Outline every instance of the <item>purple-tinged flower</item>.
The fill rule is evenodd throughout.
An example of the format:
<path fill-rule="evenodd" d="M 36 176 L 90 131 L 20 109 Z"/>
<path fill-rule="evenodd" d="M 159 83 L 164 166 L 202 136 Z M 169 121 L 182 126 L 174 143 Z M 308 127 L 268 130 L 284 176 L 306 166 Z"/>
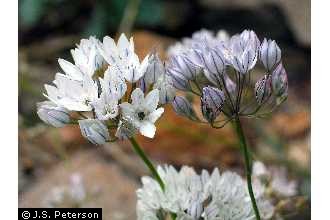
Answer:
<path fill-rule="evenodd" d="M 191 89 L 191 87 L 187 78 L 183 75 L 182 74 L 176 67 L 167 67 L 166 71 L 168 75 L 172 78 L 173 85 L 176 89 L 184 91 L 190 91 Z"/>
<path fill-rule="evenodd" d="M 219 85 L 221 81 L 220 80 L 221 76 L 224 74 L 225 70 L 225 60 L 224 56 L 221 51 L 222 50 L 216 50 L 208 48 L 205 48 L 201 50 L 196 49 L 191 52 L 188 57 L 191 62 L 200 67 L 203 68 L 205 77 L 211 82 L 216 85 Z"/>
<path fill-rule="evenodd" d="M 173 101 L 172 104 L 174 110 L 178 115 L 186 117 L 192 120 L 196 120 L 197 118 L 196 114 L 193 109 L 191 103 L 184 97 L 180 96 L 176 96 Z"/>
<path fill-rule="evenodd" d="M 95 119 L 83 119 L 85 120 L 80 120 L 78 121 L 82 135 L 92 143 L 96 145 L 100 145 L 105 144 L 108 140 L 109 142 L 110 138 L 108 130 L 106 126 L 104 125 L 102 121 Z"/>
<path fill-rule="evenodd" d="M 275 95 L 279 98 L 278 100 L 278 104 L 279 104 L 285 100 L 287 98 L 288 94 L 288 80 L 286 71 L 283 66 L 281 62 L 275 69 L 272 73 L 272 88 Z"/>
<path fill-rule="evenodd" d="M 224 93 L 220 90 L 216 88 L 208 86 L 203 88 L 201 100 L 201 107 L 204 118 L 211 123 L 218 117 L 222 110 L 224 103 L 225 98 Z"/>
<path fill-rule="evenodd" d="M 196 65 L 200 65 L 202 68 L 206 70 L 212 74 L 217 75 L 221 75 L 224 73 L 225 67 L 225 60 L 224 56 L 220 50 L 209 49 L 207 48 L 203 50 L 195 50 L 195 54 L 197 54 L 199 55 L 199 59 L 197 63 L 196 64 L 196 59 L 192 59 L 192 62 L 195 62 Z"/>
<path fill-rule="evenodd" d="M 257 102 L 259 105 L 263 104 L 266 99 L 268 99 L 272 92 L 271 83 L 271 79 L 269 76 L 265 75 L 260 79 L 259 79 L 255 85 L 255 94 Z"/>
<path fill-rule="evenodd" d="M 234 94 L 234 93 L 236 90 L 236 86 L 235 82 L 231 80 L 229 76 L 226 74 L 224 74 L 225 86 L 226 84 L 227 89 L 230 94 Z"/>
<path fill-rule="evenodd" d="M 227 46 L 227 50 L 224 51 L 225 57 L 227 58 L 227 62 L 233 66 L 240 74 L 245 74 L 254 67 L 257 61 L 258 55 L 258 51 L 260 46 L 260 42 L 256 34 L 252 31 L 244 30 L 240 35 L 236 35 L 231 38 Z"/>
<path fill-rule="evenodd" d="M 188 80 L 190 80 L 195 79 L 198 74 L 200 73 L 200 69 L 189 60 L 185 55 L 181 54 L 179 55 L 173 56 L 170 61 L 170 64 L 169 69 L 173 69 L 172 68 L 181 75 Z"/>
<path fill-rule="evenodd" d="M 263 64 L 269 73 L 280 61 L 281 59 L 281 51 L 280 49 L 274 40 L 268 40 L 265 38 L 262 43 L 260 49 L 260 59 Z"/>

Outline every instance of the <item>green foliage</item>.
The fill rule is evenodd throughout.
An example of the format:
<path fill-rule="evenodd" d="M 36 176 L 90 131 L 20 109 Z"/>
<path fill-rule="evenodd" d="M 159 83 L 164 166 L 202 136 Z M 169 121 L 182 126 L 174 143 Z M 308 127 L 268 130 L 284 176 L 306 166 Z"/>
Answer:
<path fill-rule="evenodd" d="M 36 25 L 47 11 L 47 0 L 20 0 L 19 5 L 19 10 L 20 20 L 21 24 L 26 27 L 30 27 Z"/>
<path fill-rule="evenodd" d="M 101 0 L 89 2 L 81 1 L 53 0 L 19 0 L 19 9 L 20 25 L 25 28 L 32 28 L 39 25 L 49 15 L 53 12 L 65 14 L 69 13 L 73 19 L 79 17 L 81 18 L 81 6 L 90 7 L 91 11 L 91 15 L 85 20 L 84 18 L 82 21 L 87 21 L 85 25 L 81 31 L 84 36 L 94 35 L 98 37 L 106 35 L 109 30 L 113 31 L 117 31 L 119 25 L 124 16 L 127 5 L 132 1 L 140 1 L 138 5 L 138 13 L 134 24 L 141 26 L 153 26 L 160 25 L 163 21 L 164 12 L 163 14 L 164 1 L 160 0 Z M 63 4 L 65 4 L 72 7 L 63 7 Z M 56 23 L 62 24 L 60 20 Z M 56 19 L 61 19 L 61 16 L 60 16 Z M 68 16 L 62 16 L 63 19 Z"/>
<path fill-rule="evenodd" d="M 163 22 L 164 14 L 163 10 L 164 6 L 162 1 L 156 0 L 142 0 L 138 16 L 137 17 L 137 24 L 151 26 L 153 26 L 161 24 Z"/>

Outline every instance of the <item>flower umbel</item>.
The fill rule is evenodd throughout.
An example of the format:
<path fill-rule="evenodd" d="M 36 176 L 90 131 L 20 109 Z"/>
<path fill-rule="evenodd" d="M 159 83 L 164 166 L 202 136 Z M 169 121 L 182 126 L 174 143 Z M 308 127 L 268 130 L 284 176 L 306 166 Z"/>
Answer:
<path fill-rule="evenodd" d="M 175 170 L 172 166 L 166 166 L 162 167 L 158 166 L 158 171 L 166 186 L 165 191 L 162 191 L 156 181 L 149 177 L 142 177 L 142 188 L 137 190 L 138 201 L 137 206 L 137 211 L 138 219 L 163 219 L 159 216 L 165 217 L 171 213 L 176 215 L 177 219 L 186 220 L 220 220 L 224 219 L 231 220 L 254 219 L 254 215 L 252 207 L 249 200 L 249 196 L 246 188 L 245 181 L 238 175 L 228 171 L 221 174 L 218 169 L 214 169 L 211 174 L 204 170 L 199 175 L 190 167 L 183 166 L 180 171 Z M 260 206 L 263 219 L 270 219 L 274 213 L 274 208 L 270 202 L 265 196 L 264 186 L 260 182 L 256 182 L 254 186 L 257 196 L 257 201 Z"/>
<path fill-rule="evenodd" d="M 154 123 L 163 114 L 164 108 L 157 108 L 160 103 L 164 104 L 172 101 L 175 95 L 175 90 L 170 77 L 166 75 L 164 63 L 159 58 L 157 53 L 148 56 L 140 63 L 139 59 L 134 50 L 133 37 L 129 41 L 123 33 L 117 43 L 110 37 L 105 37 L 102 42 L 93 37 L 81 40 L 77 48 L 71 50 L 74 63 L 59 58 L 59 63 L 64 73 L 57 73 L 52 85 L 45 85 L 47 94 L 45 94 L 49 101 L 38 104 L 38 114 L 43 121 L 56 127 L 61 127 L 69 123 L 79 123 L 83 136 L 95 144 L 102 144 L 106 142 L 133 137 L 138 130 L 142 135 L 153 138 L 156 130 Z M 143 82 L 147 84 L 143 91 L 135 86 Z"/>
<path fill-rule="evenodd" d="M 260 117 L 271 112 L 281 103 L 286 99 L 288 87 L 286 72 L 281 61 L 281 50 L 275 41 L 265 39 L 261 45 L 257 36 L 252 30 L 246 30 L 241 33 L 228 38 L 218 38 L 212 35 L 212 32 L 206 31 L 199 32 L 190 39 L 184 39 L 181 48 L 177 49 L 174 54 L 172 47 L 170 55 L 170 64 L 167 68 L 167 72 L 172 78 L 174 86 L 178 89 L 190 94 L 200 97 L 201 103 L 201 110 L 206 121 L 214 127 L 220 127 L 229 121 L 216 119 L 221 116 L 231 121 L 236 117 Z M 220 91 L 223 93 L 223 108 L 211 108 L 206 111 L 205 98 L 205 88 L 211 87 Z M 259 57 L 261 66 L 265 68 L 266 73 L 255 85 L 255 91 L 251 92 L 251 75 L 258 62 Z M 218 121 L 224 121 L 220 126 Z M 219 110 L 224 113 L 219 115 Z M 195 121 L 195 118 L 187 117 Z M 254 92 L 255 96 L 251 96 Z"/>

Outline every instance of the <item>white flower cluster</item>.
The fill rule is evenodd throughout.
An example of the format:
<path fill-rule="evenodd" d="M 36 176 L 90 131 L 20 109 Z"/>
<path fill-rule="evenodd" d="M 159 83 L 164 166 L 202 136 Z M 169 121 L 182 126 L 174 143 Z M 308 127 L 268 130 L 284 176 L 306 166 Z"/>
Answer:
<path fill-rule="evenodd" d="M 165 184 L 165 191 L 163 191 L 155 180 L 149 177 L 142 177 L 143 187 L 137 190 L 138 201 L 137 206 L 137 214 L 139 220 L 159 220 L 166 219 L 166 216 L 175 215 L 177 220 L 246 220 L 255 219 L 254 212 L 252 207 L 245 180 L 238 175 L 232 172 L 225 172 L 220 174 L 218 169 L 214 169 L 211 175 L 204 169 L 199 176 L 192 168 L 186 166 L 182 167 L 180 171 L 175 170 L 172 166 L 166 166 L 162 167 L 158 167 L 158 171 Z M 258 206 L 263 220 L 271 218 L 274 212 L 274 208 L 270 202 L 265 197 L 265 188 L 260 181 L 256 181 L 253 185 Z"/>
<path fill-rule="evenodd" d="M 165 75 L 165 69 L 157 54 L 148 54 L 141 63 L 135 51 L 132 37 L 129 41 L 123 33 L 117 43 L 112 38 L 105 36 L 102 42 L 93 37 L 81 40 L 80 44 L 71 51 L 74 63 L 61 59 L 57 60 L 64 73 L 56 73 L 53 85 L 45 85 L 47 101 L 38 103 L 38 115 L 45 122 L 56 127 L 61 127 L 67 124 L 78 122 L 83 136 L 95 144 L 103 144 L 108 141 L 130 137 L 138 131 L 143 135 L 150 138 L 154 137 L 156 129 L 154 124 L 164 111 L 161 107 L 157 108 L 159 104 L 164 104 L 172 101 L 175 95 L 175 90 L 169 77 Z M 108 129 L 118 129 L 112 136 Z M 84 118 L 71 118 L 75 114 Z"/>

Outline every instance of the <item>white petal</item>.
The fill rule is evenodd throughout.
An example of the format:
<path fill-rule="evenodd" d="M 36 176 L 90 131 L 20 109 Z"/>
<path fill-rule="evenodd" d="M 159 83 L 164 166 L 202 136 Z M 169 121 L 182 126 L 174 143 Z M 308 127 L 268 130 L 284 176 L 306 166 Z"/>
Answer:
<path fill-rule="evenodd" d="M 97 47 L 100 53 L 107 62 L 112 65 L 118 60 L 118 52 L 117 47 L 114 41 L 111 37 L 106 36 L 106 37 L 103 38 L 103 46 L 101 45 L 97 45 Z"/>
<path fill-rule="evenodd" d="M 124 76 L 126 80 L 132 83 L 136 82 L 138 80 L 142 77 L 145 72 L 145 69 L 143 73 L 141 70 L 138 56 L 134 53 L 129 57 L 129 58 L 125 64 L 123 65 L 124 67 L 122 68 L 124 72 Z M 145 68 L 148 66 L 146 64 L 146 66 Z"/>
<path fill-rule="evenodd" d="M 140 88 L 136 88 L 132 93 L 131 97 L 132 101 L 132 104 L 135 106 L 141 106 L 143 103 L 145 99 L 144 98 L 144 94 L 142 90 Z"/>
<path fill-rule="evenodd" d="M 82 74 L 78 67 L 77 67 L 71 63 L 63 59 L 58 59 L 58 62 L 63 71 L 70 77 L 76 80 L 81 80 L 82 76 Z"/>
<path fill-rule="evenodd" d="M 148 119 L 150 121 L 153 123 L 155 123 L 159 117 L 163 114 L 164 110 L 165 109 L 161 107 L 149 114 Z"/>
<path fill-rule="evenodd" d="M 139 130 L 142 135 L 150 138 L 153 138 L 155 134 L 156 129 L 155 125 L 150 122 L 146 121 L 142 123 L 141 124 L 140 128 Z"/>
<path fill-rule="evenodd" d="M 60 97 L 60 93 L 58 89 L 59 88 L 57 88 L 54 86 L 46 84 L 45 86 L 46 92 L 47 90 L 47 95 L 46 95 L 51 101 L 56 102 Z"/>
<path fill-rule="evenodd" d="M 91 111 L 92 109 L 92 107 L 76 100 L 75 100 L 68 98 L 64 98 L 58 101 L 59 105 L 64 107 L 71 111 Z"/>
<path fill-rule="evenodd" d="M 87 59 L 85 58 L 87 58 L 80 49 L 76 48 L 77 49 L 72 49 L 71 52 L 71 54 L 73 58 L 75 64 L 77 65 L 77 64 L 79 65 L 83 63 L 87 63 Z"/>
<path fill-rule="evenodd" d="M 112 94 L 117 96 L 118 99 L 122 98 L 125 93 L 127 89 L 127 86 L 124 79 L 119 75 L 120 73 L 117 68 L 113 66 L 109 66 L 105 73 L 104 74 L 103 89 L 108 92 Z"/>
<path fill-rule="evenodd" d="M 131 51 L 130 50 L 130 44 L 124 33 L 123 32 L 118 40 L 117 46 L 120 54 L 123 58 L 125 58 L 129 57 Z"/>
<path fill-rule="evenodd" d="M 155 89 L 153 90 L 147 94 L 146 98 L 145 99 L 144 106 L 148 111 L 153 112 L 157 107 L 159 100 L 159 90 L 157 89 Z"/>
<path fill-rule="evenodd" d="M 141 62 L 139 70 L 140 74 L 140 75 L 144 75 L 147 70 L 147 69 L 149 65 L 149 56 L 150 55 L 146 56 L 142 62 Z M 155 79 L 154 81 L 156 81 Z"/>

